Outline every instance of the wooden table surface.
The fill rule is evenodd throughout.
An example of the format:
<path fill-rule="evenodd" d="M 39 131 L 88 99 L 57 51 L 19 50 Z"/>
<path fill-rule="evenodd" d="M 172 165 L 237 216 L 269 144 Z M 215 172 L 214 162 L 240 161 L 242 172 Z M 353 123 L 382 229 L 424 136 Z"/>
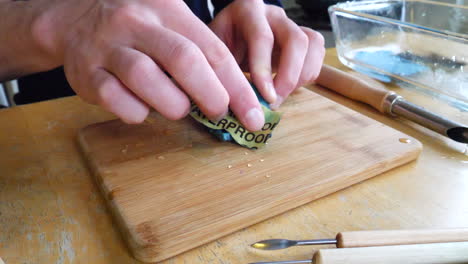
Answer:
<path fill-rule="evenodd" d="M 46 102 L 0 110 L 0 256 L 6 264 L 17 263 L 93 263 L 97 264 L 114 263 L 139 263 L 130 256 L 120 235 L 94 183 L 78 146 L 76 137 L 78 129 L 88 124 L 113 119 L 111 115 L 94 106 L 87 105 L 75 96 Z M 357 103 L 317 87 L 311 86 L 312 90 L 412 136 L 423 142 L 424 148 L 419 160 L 306 205 L 232 234 L 168 260 L 163 263 L 246 263 L 256 261 L 306 259 L 312 257 L 314 247 L 293 248 L 274 252 L 263 252 L 252 249 L 247 246 L 258 240 L 270 238 L 310 239 L 333 237 L 339 231 L 356 230 L 459 227 L 468 227 L 468 158 L 465 145 L 453 142 L 427 130 L 407 122 L 386 117 L 363 104 Z M 468 123 L 468 114 L 413 91 L 392 87 L 398 92 L 412 101 L 460 122 Z M 327 50 L 326 63 L 344 69 L 337 60 L 335 49 Z"/>

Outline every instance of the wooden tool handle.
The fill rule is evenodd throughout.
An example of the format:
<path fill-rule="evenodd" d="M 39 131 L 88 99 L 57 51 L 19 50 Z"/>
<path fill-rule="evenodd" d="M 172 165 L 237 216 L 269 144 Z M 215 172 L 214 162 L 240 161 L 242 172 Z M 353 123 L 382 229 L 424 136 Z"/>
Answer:
<path fill-rule="evenodd" d="M 321 69 L 319 76 L 316 81 L 317 84 L 334 91 L 351 99 L 363 102 L 372 106 L 381 112 L 385 114 L 384 104 L 385 98 L 392 92 L 387 90 L 384 85 L 363 75 L 361 76 L 355 73 L 353 74 L 348 73 L 324 64 Z"/>
<path fill-rule="evenodd" d="M 456 242 L 454 243 L 422 244 L 412 245 L 387 246 L 381 247 L 352 248 L 336 249 L 323 249 L 318 251 L 313 258 L 313 264 L 402 264 L 408 264 L 412 263 L 416 264 L 468 263 L 468 242 Z"/>
<path fill-rule="evenodd" d="M 390 230 L 368 231 L 354 231 L 337 233 L 337 247 L 341 248 L 360 247 L 370 247 L 375 246 L 396 245 L 419 244 L 433 243 L 456 242 L 468 241 L 468 228 L 456 228 L 452 229 L 443 229 L 409 230 Z"/>

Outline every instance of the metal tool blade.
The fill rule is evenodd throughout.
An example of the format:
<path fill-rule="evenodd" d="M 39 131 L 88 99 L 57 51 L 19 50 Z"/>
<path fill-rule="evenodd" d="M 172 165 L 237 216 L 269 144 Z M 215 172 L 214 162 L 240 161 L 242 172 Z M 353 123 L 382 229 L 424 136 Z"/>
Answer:
<path fill-rule="evenodd" d="M 293 240 L 283 239 L 271 239 L 267 240 L 263 240 L 255 243 L 250 246 L 257 249 L 266 250 L 275 250 L 287 248 L 292 246 L 296 246 L 297 242 Z"/>
<path fill-rule="evenodd" d="M 391 114 L 405 118 L 427 128 L 428 128 L 455 141 L 463 143 L 468 143 L 468 127 L 465 125 L 457 123 L 439 115 L 433 113 L 421 107 L 407 101 L 402 97 L 396 94 L 392 94 L 385 99 L 388 106 L 387 111 Z"/>
<path fill-rule="evenodd" d="M 336 244 L 338 240 L 334 239 L 328 239 L 306 240 L 298 240 L 278 239 L 271 239 L 267 240 L 263 240 L 255 243 L 250 246 L 257 249 L 266 250 L 276 250 L 283 249 L 294 246 L 318 245 L 331 244 Z"/>

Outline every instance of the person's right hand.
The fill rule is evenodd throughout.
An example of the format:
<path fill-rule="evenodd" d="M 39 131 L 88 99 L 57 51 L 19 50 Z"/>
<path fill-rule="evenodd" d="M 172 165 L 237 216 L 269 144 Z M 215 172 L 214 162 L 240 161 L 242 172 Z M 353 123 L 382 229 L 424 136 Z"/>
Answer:
<path fill-rule="evenodd" d="M 151 107 L 167 118 L 173 120 L 183 118 L 190 110 L 190 97 L 200 107 L 203 113 L 213 120 L 221 119 L 230 108 L 248 130 L 258 130 L 263 126 L 264 120 L 263 112 L 254 92 L 225 44 L 201 21 L 195 16 L 182 0 L 63 0 L 59 1 L 39 0 L 43 5 L 47 5 L 35 24 L 34 33 L 57 64 L 63 63 L 67 78 L 78 95 L 88 102 L 100 105 L 128 123 L 139 123 L 145 119 Z M 180 86 L 179 89 L 163 71 L 168 72 Z"/>

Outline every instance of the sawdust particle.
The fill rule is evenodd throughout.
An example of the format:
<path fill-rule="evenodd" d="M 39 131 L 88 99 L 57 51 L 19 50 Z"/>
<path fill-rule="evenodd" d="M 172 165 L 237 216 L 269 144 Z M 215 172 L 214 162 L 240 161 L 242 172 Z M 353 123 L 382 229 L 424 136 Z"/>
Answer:
<path fill-rule="evenodd" d="M 128 145 L 125 145 L 125 148 L 120 151 L 124 154 L 126 154 L 128 150 Z"/>

